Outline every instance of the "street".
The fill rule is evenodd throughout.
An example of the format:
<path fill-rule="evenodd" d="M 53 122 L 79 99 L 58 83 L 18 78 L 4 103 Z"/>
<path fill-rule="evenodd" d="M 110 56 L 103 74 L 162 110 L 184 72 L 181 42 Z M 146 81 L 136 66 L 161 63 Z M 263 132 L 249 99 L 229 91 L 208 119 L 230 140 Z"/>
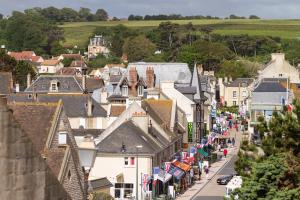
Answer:
<path fill-rule="evenodd" d="M 193 199 L 196 200 L 222 200 L 224 199 L 225 191 L 225 185 L 220 185 L 216 182 L 218 178 L 224 175 L 228 175 L 234 173 L 235 173 L 234 166 L 234 164 L 237 159 L 237 152 L 239 151 L 234 151 L 233 155 L 234 154 L 231 158 L 224 166 L 198 193 Z M 238 145 L 234 148 L 239 148 L 239 144 L 241 140 L 241 134 L 236 134 L 236 145 Z M 231 136 L 235 136 L 235 131 L 231 131 Z"/>

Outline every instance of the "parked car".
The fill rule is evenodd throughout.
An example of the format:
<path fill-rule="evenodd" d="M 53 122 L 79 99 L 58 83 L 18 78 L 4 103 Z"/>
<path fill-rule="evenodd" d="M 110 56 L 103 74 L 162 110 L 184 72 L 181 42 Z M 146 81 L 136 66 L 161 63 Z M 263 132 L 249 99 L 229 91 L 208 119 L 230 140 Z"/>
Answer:
<path fill-rule="evenodd" d="M 229 175 L 221 176 L 221 177 L 217 179 L 217 183 L 220 185 L 227 185 L 229 182 L 236 174 L 231 174 Z"/>

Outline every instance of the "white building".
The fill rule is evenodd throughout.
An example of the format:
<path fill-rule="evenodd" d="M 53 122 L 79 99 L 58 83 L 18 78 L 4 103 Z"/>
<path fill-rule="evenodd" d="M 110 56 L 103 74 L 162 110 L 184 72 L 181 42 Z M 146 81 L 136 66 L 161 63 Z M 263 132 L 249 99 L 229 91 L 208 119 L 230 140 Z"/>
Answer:
<path fill-rule="evenodd" d="M 45 73 L 50 74 L 54 74 L 65 66 L 63 64 L 60 60 L 44 60 L 44 62 L 42 62 L 41 66 L 38 67 L 38 73 L 41 74 Z"/>
<path fill-rule="evenodd" d="M 90 39 L 90 44 L 88 46 L 88 58 L 95 58 L 96 56 L 100 54 L 104 54 L 104 55 L 109 53 L 109 48 L 108 50 L 107 44 L 103 36 L 101 35 L 95 35 L 95 37 Z"/>

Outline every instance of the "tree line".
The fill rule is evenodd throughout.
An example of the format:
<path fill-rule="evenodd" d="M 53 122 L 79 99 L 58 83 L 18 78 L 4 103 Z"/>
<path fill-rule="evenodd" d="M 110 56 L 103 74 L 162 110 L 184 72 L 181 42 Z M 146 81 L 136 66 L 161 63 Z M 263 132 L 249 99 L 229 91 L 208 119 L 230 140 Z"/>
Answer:
<path fill-rule="evenodd" d="M 90 8 L 81 7 L 78 11 L 71 8 L 69 8 L 65 7 L 60 9 L 52 6 L 50 7 L 44 8 L 36 7 L 24 10 L 24 13 L 29 14 L 37 14 L 44 17 L 46 19 L 53 22 L 73 22 L 94 21 L 104 21 L 108 20 L 108 13 L 103 9 L 97 9 L 95 13 L 92 12 Z M 4 15 L 0 14 L 0 19 L 2 19 Z"/>
<path fill-rule="evenodd" d="M 202 19 L 221 19 L 220 17 L 208 15 L 206 16 L 200 15 L 184 16 L 177 14 L 163 15 L 165 14 L 153 15 L 146 15 L 144 16 L 131 14 L 131 15 L 128 16 L 128 20 L 130 21 L 149 20 L 183 20 Z M 228 17 L 225 17 L 225 19 L 247 19 L 246 17 L 242 16 L 238 16 L 233 14 Z M 255 15 L 249 15 L 248 19 L 259 19 L 261 18 Z"/>

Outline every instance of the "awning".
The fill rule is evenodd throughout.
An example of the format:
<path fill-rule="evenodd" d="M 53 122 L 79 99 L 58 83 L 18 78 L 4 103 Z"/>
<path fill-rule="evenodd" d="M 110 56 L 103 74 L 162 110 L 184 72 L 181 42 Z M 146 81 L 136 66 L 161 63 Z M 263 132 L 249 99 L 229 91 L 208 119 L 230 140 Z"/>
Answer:
<path fill-rule="evenodd" d="M 169 173 L 170 174 L 174 176 L 177 180 L 180 180 L 185 174 L 185 172 L 179 168 L 174 166 L 171 166 Z"/>
<path fill-rule="evenodd" d="M 172 175 L 168 173 L 163 170 L 160 170 L 159 175 L 158 173 L 157 179 L 163 182 L 164 183 L 168 182 L 172 177 Z"/>
<path fill-rule="evenodd" d="M 191 168 L 191 166 L 182 162 L 180 162 L 176 160 L 177 161 L 173 161 L 172 164 L 177 167 L 181 169 L 186 172 L 187 170 L 188 172 Z"/>
<path fill-rule="evenodd" d="M 204 149 L 203 148 L 199 148 L 198 151 L 201 155 L 205 157 L 208 156 L 208 153 L 204 151 Z"/>

